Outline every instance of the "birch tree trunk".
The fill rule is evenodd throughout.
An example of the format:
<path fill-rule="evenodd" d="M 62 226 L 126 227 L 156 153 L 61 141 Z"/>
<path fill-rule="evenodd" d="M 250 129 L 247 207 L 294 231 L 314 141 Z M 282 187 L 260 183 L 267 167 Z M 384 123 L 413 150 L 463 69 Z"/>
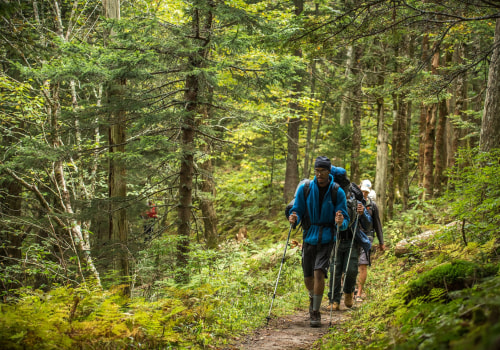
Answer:
<path fill-rule="evenodd" d="M 85 239 L 80 222 L 74 219 L 74 213 L 71 202 L 69 190 L 68 189 L 63 166 L 63 160 L 56 160 L 53 165 L 54 181 L 57 187 L 57 192 L 59 195 L 60 205 L 66 213 L 70 215 L 69 222 L 65 225 L 61 225 L 69 231 L 73 246 L 77 252 L 80 251 L 87 266 L 93 274 L 97 285 L 101 286 L 100 276 L 93 262 L 90 251 L 90 243 Z M 62 142 L 59 133 L 59 116 L 61 112 L 61 107 L 59 103 L 59 86 L 56 85 L 52 87 L 51 105 L 49 113 L 51 124 L 51 139 L 53 148 L 58 148 L 62 146 Z M 80 264 L 78 264 L 83 280 L 85 275 Z"/>

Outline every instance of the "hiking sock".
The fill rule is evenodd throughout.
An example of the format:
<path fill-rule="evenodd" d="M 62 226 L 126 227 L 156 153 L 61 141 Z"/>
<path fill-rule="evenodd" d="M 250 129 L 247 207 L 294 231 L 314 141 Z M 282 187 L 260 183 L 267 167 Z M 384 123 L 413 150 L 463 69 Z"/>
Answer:
<path fill-rule="evenodd" d="M 313 309 L 313 291 L 311 290 L 309 290 L 309 302 L 310 300 L 309 307 L 309 312 L 312 313 Z"/>
<path fill-rule="evenodd" d="M 321 304 L 322 299 L 322 295 L 313 295 L 313 310 L 315 311 L 319 311 Z"/>

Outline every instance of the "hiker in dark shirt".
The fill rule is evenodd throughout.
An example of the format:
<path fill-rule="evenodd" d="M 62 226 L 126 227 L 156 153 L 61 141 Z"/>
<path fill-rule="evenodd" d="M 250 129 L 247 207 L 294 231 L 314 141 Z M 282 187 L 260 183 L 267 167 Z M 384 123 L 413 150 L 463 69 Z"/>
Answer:
<path fill-rule="evenodd" d="M 310 303 L 309 307 L 311 327 L 321 327 L 321 320 L 320 307 L 322 301 L 329 264 L 329 260 L 333 242 L 335 238 L 335 226 L 338 225 L 340 230 L 347 229 L 349 222 L 346 203 L 346 197 L 344 191 L 335 184 L 330 173 L 331 163 L 327 157 L 319 156 L 315 162 L 315 179 L 309 183 L 309 190 L 306 198 L 304 191 L 304 184 L 299 186 L 293 207 L 290 211 L 289 222 L 293 224 L 302 222 L 303 234 L 302 265 L 305 285 L 309 293 Z M 331 197 L 336 188 L 336 196 Z"/>
<path fill-rule="evenodd" d="M 348 308 L 353 307 L 353 299 L 358 271 L 358 258 L 360 245 L 356 239 L 356 233 L 362 229 L 366 230 L 370 228 L 372 220 L 371 217 L 363 204 L 364 200 L 361 190 L 353 183 L 351 183 L 349 192 L 347 194 L 347 199 L 348 213 L 351 219 L 347 230 L 341 231 L 335 244 L 339 245 L 331 262 L 330 273 L 336 275 L 330 277 L 330 290 L 328 294 L 331 306 L 335 312 L 339 309 L 342 292 L 344 293 L 344 305 Z M 334 286 L 333 297 L 332 299 L 331 290 Z"/>
<path fill-rule="evenodd" d="M 372 226 L 366 231 L 364 231 L 371 241 L 373 242 L 375 233 L 379 242 L 379 249 L 384 252 L 385 248 L 382 227 L 380 218 L 378 208 L 374 200 L 370 198 L 371 189 L 365 181 L 361 187 L 366 204 L 366 207 L 372 218 Z M 368 266 L 370 263 L 369 255 L 362 249 L 360 249 L 360 254 L 358 264 L 358 285 L 355 302 L 362 302 L 362 298 L 365 282 L 366 284 Z"/>

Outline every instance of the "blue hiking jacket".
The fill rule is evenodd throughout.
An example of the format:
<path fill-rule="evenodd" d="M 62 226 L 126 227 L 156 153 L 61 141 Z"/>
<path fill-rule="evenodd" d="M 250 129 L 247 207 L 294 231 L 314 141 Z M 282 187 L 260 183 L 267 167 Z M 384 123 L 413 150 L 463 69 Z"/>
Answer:
<path fill-rule="evenodd" d="M 335 207 L 332 202 L 331 193 L 334 185 L 333 176 L 329 174 L 330 182 L 327 191 L 324 196 L 321 209 L 321 217 L 319 214 L 319 191 L 316 176 L 310 183 L 309 194 L 307 198 L 307 203 L 305 202 L 304 191 L 304 184 L 301 184 L 298 189 L 294 204 L 290 212 L 296 212 L 298 219 L 297 223 L 300 223 L 303 218 L 306 211 L 306 205 L 311 224 L 308 230 L 304 234 L 304 242 L 313 245 L 318 245 L 318 239 L 320 231 L 322 231 L 321 244 L 331 243 L 334 238 L 335 218 L 335 213 L 340 210 L 344 217 L 343 223 L 339 228 L 341 231 L 347 229 L 350 219 L 347 211 L 346 196 L 344 191 L 339 187 L 337 191 L 337 198 Z"/>

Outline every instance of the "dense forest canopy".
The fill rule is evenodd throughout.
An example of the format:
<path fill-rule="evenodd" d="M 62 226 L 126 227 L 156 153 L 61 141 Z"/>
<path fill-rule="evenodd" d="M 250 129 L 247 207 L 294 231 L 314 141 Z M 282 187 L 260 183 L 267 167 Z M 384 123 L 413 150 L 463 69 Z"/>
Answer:
<path fill-rule="evenodd" d="M 1 124 L 0 133 L 0 237 L 1 291 L 4 301 L 20 296 L 25 289 L 49 291 L 58 286 L 90 285 L 106 290 L 118 285 L 124 296 L 147 295 L 159 280 L 188 286 L 191 278 L 185 267 L 196 262 L 198 251 L 215 252 L 238 233 L 258 243 L 280 240 L 286 227 L 282 212 L 302 178 L 313 178 L 312 165 L 317 155 L 327 155 L 334 165 L 347 169 L 350 181 L 372 180 L 384 224 L 455 189 L 465 167 L 492 165 L 473 156 L 493 154 L 500 146 L 500 6 L 493 0 L 412 1 L 346 0 L 323 1 L 117 0 L 54 0 L 0 1 L 0 70 Z M 470 223 L 480 217 L 464 215 L 471 207 L 456 207 L 452 217 Z M 158 218 L 147 219 L 148 201 L 156 208 Z M 491 211 L 499 206 L 489 203 Z"/>

